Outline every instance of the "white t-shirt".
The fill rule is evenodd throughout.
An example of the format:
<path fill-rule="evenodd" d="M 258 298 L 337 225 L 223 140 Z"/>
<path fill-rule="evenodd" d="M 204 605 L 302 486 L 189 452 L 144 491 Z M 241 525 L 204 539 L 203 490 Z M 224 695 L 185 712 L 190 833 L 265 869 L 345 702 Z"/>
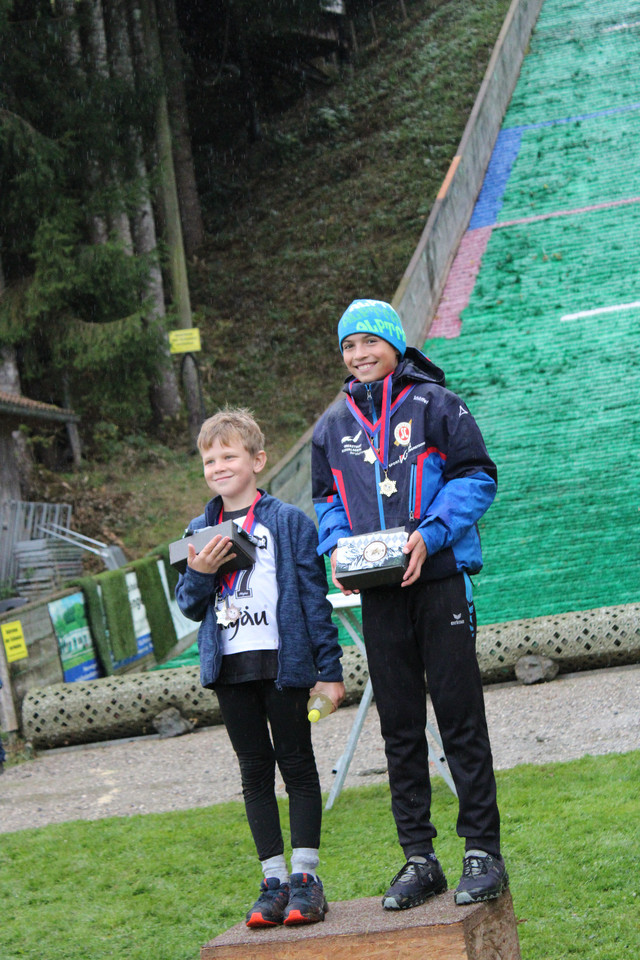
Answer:
<path fill-rule="evenodd" d="M 256 547 L 256 561 L 253 566 L 237 572 L 233 592 L 228 597 L 228 603 L 241 612 L 236 621 L 220 629 L 223 655 L 233 654 L 256 650 L 277 650 L 279 643 L 276 615 L 278 592 L 275 568 L 275 551 L 270 532 L 258 521 L 253 531 L 253 535 L 266 541 L 266 547 Z M 245 517 L 235 518 L 236 523 L 241 527 Z"/>

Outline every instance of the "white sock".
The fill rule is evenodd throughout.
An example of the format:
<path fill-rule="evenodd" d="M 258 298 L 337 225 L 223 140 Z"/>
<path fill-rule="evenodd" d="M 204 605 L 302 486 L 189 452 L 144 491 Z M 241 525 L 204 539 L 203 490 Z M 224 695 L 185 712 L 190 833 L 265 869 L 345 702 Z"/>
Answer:
<path fill-rule="evenodd" d="M 278 878 L 281 884 L 289 882 L 289 875 L 285 859 L 283 854 L 266 859 L 261 862 L 262 871 L 265 878 Z"/>
<path fill-rule="evenodd" d="M 315 848 L 294 848 L 292 851 L 291 864 L 291 874 L 302 873 L 306 873 L 311 874 L 317 880 L 317 869 L 319 862 L 319 851 Z"/>

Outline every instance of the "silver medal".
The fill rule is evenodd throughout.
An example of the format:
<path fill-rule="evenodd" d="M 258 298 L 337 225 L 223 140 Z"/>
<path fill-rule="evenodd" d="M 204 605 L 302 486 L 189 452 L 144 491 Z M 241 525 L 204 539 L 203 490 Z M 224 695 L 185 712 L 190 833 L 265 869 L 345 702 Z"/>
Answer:
<path fill-rule="evenodd" d="M 234 623 L 240 618 L 241 612 L 238 608 L 233 605 L 227 605 L 226 610 L 226 615 L 230 623 Z"/>
<path fill-rule="evenodd" d="M 226 611 L 225 607 L 216 609 L 216 619 L 218 624 L 223 627 L 226 627 L 230 625 L 230 622 L 227 618 Z"/>
<path fill-rule="evenodd" d="M 234 623 L 240 618 L 241 612 L 236 606 L 229 603 L 229 598 L 225 596 L 222 606 L 216 606 L 216 617 L 217 623 L 223 627 L 227 627 Z"/>

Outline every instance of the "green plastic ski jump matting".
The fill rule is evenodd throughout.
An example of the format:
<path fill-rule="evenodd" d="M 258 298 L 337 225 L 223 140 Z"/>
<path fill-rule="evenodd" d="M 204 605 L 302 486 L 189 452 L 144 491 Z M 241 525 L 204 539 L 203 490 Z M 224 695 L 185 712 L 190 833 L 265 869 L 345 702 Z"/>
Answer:
<path fill-rule="evenodd" d="M 475 580 L 480 625 L 612 608 L 627 615 L 627 628 L 640 637 L 640 181 L 640 3 L 620 0 L 545 0 L 472 217 L 451 270 L 424 352 L 446 370 L 448 385 L 468 402 L 500 471 L 498 498 L 481 523 L 485 568 Z"/>
<path fill-rule="evenodd" d="M 498 498 L 481 523 L 486 568 L 474 580 L 478 619 L 478 657 L 485 680 L 511 678 L 519 656 L 541 652 L 559 661 L 563 670 L 640 661 L 640 364 L 640 3 L 629 0 L 545 0 L 472 217 L 453 264 L 425 350 L 446 371 L 449 386 L 465 399 L 480 424 L 499 471 Z M 197 662 L 196 647 L 187 653 Z"/>

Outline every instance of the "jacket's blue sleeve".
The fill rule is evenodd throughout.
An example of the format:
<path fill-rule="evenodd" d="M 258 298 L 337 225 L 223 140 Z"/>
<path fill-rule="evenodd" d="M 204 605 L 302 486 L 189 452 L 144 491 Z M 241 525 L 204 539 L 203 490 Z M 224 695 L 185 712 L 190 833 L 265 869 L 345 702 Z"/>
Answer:
<path fill-rule="evenodd" d="M 320 439 L 314 435 L 311 452 L 312 490 L 313 503 L 319 526 L 318 534 L 319 544 L 317 550 L 319 554 L 330 553 L 340 537 L 351 535 L 351 529 L 347 514 L 336 488 L 332 471 Z"/>
<path fill-rule="evenodd" d="M 295 513 L 291 517 L 290 527 L 292 544 L 298 580 L 298 590 L 300 603 L 312 646 L 314 663 L 318 672 L 318 680 L 330 682 L 342 681 L 343 675 L 341 663 L 342 649 L 339 644 L 337 628 L 332 619 L 332 606 L 327 597 L 328 587 L 324 562 L 317 554 L 318 537 L 314 522 L 302 511 L 295 508 Z"/>
<path fill-rule="evenodd" d="M 216 574 L 201 573 L 187 566 L 185 572 L 180 575 L 175 590 L 175 597 L 181 612 L 188 618 L 199 623 L 204 620 L 208 606 L 214 601 L 218 579 Z"/>
<path fill-rule="evenodd" d="M 446 442 L 446 462 L 443 475 L 444 483 L 430 504 L 418 528 L 425 542 L 429 555 L 456 544 L 480 519 L 494 500 L 497 489 L 497 470 L 487 451 L 479 427 L 460 399 L 451 394 L 452 400 L 444 422 Z"/>
<path fill-rule="evenodd" d="M 428 555 L 432 555 L 440 550 L 452 546 L 466 534 L 469 529 L 475 525 L 492 503 L 496 492 L 496 482 L 485 473 L 479 472 L 473 475 L 449 481 L 438 494 L 428 509 L 426 517 L 420 524 L 418 528 L 426 544 Z"/>

